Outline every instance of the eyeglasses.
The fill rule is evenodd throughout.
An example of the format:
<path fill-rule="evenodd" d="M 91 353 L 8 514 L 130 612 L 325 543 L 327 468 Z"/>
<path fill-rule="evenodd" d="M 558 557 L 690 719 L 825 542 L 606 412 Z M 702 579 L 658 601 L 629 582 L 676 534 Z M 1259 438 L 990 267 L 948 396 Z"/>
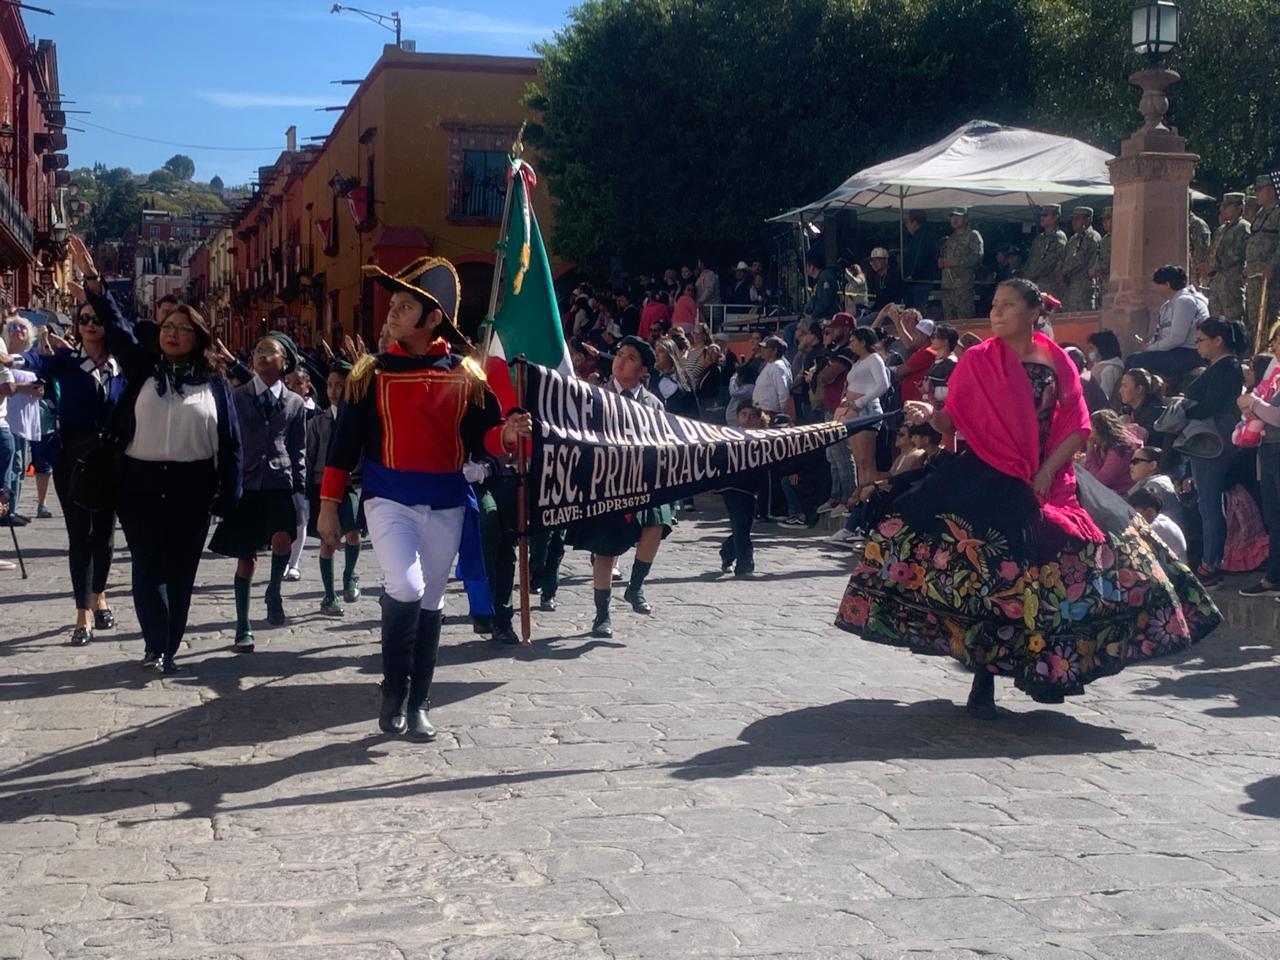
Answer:
<path fill-rule="evenodd" d="M 162 332 L 174 332 L 182 334 L 187 334 L 194 333 L 196 328 L 189 324 L 167 322 L 160 325 L 159 330 Z"/>

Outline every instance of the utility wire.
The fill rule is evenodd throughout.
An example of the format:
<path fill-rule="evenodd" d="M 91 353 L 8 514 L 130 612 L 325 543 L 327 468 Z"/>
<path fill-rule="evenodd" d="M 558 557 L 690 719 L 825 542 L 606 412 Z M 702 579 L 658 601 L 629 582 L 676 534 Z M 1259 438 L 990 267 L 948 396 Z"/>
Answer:
<path fill-rule="evenodd" d="M 85 126 L 130 139 L 172 147 L 201 150 L 245 152 L 282 152 L 282 148 L 278 146 L 244 147 L 201 145 L 175 142 L 127 133 L 79 119 Z"/>

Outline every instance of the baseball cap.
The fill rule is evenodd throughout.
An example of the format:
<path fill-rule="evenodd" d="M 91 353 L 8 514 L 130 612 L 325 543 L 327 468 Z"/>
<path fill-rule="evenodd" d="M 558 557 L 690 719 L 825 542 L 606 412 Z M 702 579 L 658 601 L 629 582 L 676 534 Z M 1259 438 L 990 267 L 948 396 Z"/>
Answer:
<path fill-rule="evenodd" d="M 870 252 L 869 259 L 889 259 L 889 254 L 886 248 L 880 247 L 876 247 Z"/>
<path fill-rule="evenodd" d="M 917 323 L 917 329 L 927 337 L 931 337 L 937 327 L 932 319 L 924 318 Z"/>

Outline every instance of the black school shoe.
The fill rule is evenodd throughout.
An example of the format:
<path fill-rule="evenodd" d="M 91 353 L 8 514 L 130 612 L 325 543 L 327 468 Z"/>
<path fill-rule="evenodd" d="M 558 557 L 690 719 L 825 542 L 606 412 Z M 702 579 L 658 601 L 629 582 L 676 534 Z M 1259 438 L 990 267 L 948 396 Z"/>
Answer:
<path fill-rule="evenodd" d="M 94 626 L 96 630 L 112 630 L 116 625 L 116 621 L 113 612 L 109 607 L 104 609 L 96 609 L 93 611 L 94 621 Z"/>
<path fill-rule="evenodd" d="M 494 629 L 491 640 L 504 645 L 517 645 L 521 642 L 511 623 L 496 623 Z"/>
<path fill-rule="evenodd" d="M 73 629 L 69 642 L 71 646 L 85 646 L 93 639 L 93 632 L 91 628 L 78 626 Z"/>

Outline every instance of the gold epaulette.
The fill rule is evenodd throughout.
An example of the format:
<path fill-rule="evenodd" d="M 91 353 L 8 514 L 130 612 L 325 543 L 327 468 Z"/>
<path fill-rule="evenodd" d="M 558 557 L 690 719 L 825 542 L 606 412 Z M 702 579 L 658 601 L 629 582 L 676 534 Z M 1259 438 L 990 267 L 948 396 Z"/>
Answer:
<path fill-rule="evenodd" d="M 364 397 L 368 390 L 378 365 L 377 355 L 372 354 L 365 354 L 357 360 L 346 380 L 346 398 L 348 403 L 357 403 Z"/>
<path fill-rule="evenodd" d="M 484 407 L 487 384 L 487 376 L 481 365 L 475 360 L 469 356 L 462 359 L 462 366 L 469 378 L 469 399 L 472 405 L 479 407 Z"/>

